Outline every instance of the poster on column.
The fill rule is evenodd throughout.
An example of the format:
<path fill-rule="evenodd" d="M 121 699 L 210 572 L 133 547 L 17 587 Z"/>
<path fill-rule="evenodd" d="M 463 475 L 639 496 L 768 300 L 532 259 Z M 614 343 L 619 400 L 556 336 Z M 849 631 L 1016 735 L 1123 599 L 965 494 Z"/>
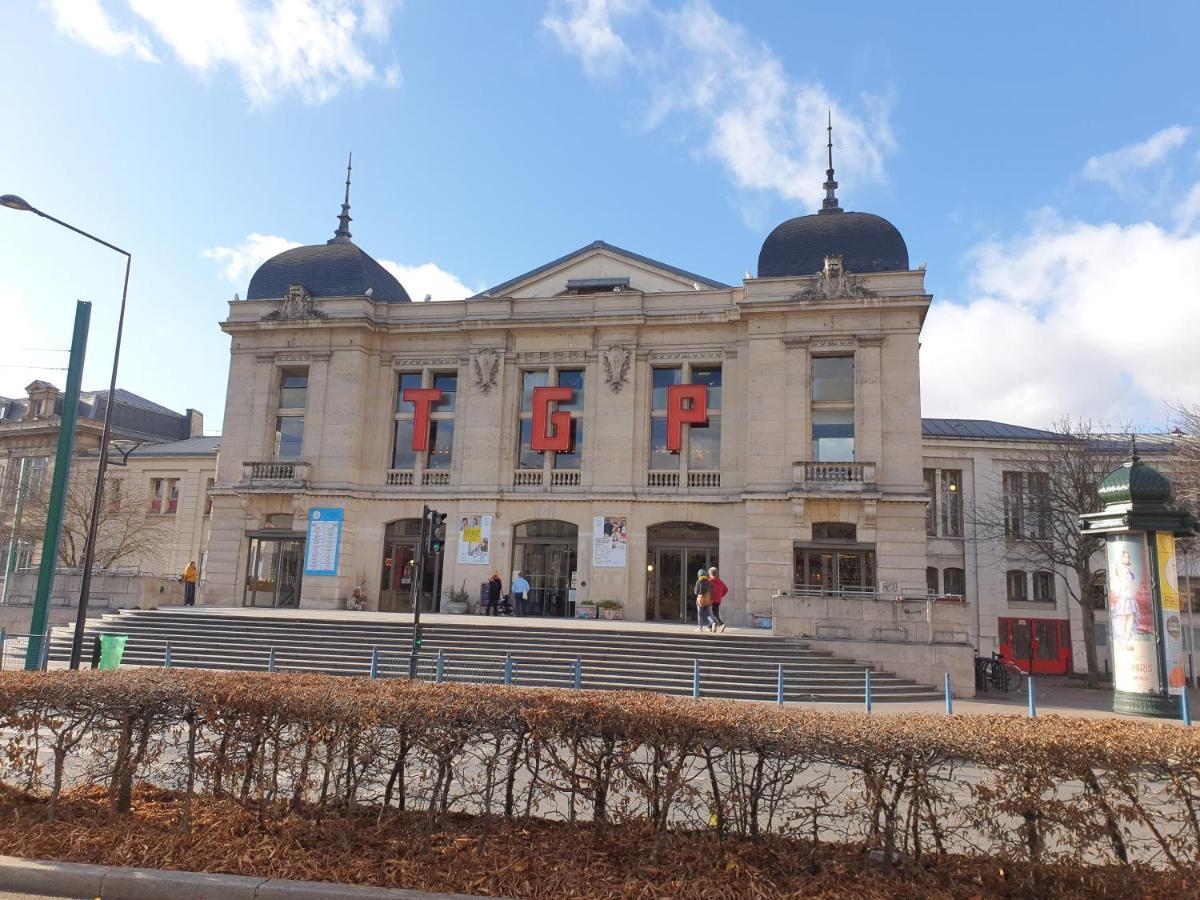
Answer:
<path fill-rule="evenodd" d="M 1108 569 L 1109 613 L 1114 680 L 1116 690 L 1134 693 L 1151 693 L 1159 690 L 1158 652 L 1153 619 L 1153 577 L 1150 569 L 1148 549 L 1143 535 L 1120 534 L 1109 536 L 1106 545 L 1106 557 Z"/>
<path fill-rule="evenodd" d="M 1186 681 L 1182 635 L 1183 625 L 1181 614 L 1174 534 L 1159 532 L 1156 536 L 1159 571 L 1158 581 L 1161 599 L 1163 622 L 1163 636 L 1169 694 L 1182 695 Z"/>
<path fill-rule="evenodd" d="M 462 515 L 460 521 L 458 555 L 458 563 L 467 564 L 488 565 L 490 561 L 490 551 L 492 520 L 492 515 Z"/>
<path fill-rule="evenodd" d="M 337 574 L 340 551 L 340 541 L 343 519 L 343 510 L 339 508 L 313 508 L 309 510 L 304 570 L 304 576 L 333 576 Z"/>
<path fill-rule="evenodd" d="M 593 552 L 592 565 L 596 567 L 625 567 L 627 563 L 627 545 L 628 541 L 627 518 L 623 516 L 613 517 L 596 516 L 593 520 Z"/>

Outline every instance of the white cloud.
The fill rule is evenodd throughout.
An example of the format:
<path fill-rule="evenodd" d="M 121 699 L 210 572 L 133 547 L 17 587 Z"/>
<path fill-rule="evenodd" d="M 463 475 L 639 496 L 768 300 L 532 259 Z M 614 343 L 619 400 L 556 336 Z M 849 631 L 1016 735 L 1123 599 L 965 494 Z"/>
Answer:
<path fill-rule="evenodd" d="M 1163 129 L 1143 141 L 1128 145 L 1112 152 L 1089 158 L 1083 167 L 1082 174 L 1084 178 L 1106 184 L 1118 192 L 1123 192 L 1130 187 L 1128 180 L 1134 174 L 1164 161 L 1168 155 L 1186 141 L 1191 130 L 1181 126 L 1172 126 Z"/>
<path fill-rule="evenodd" d="M 705 151 L 720 161 L 737 187 L 775 194 L 813 206 L 821 199 L 826 166 L 826 112 L 832 110 L 835 129 L 835 165 L 843 177 L 851 177 L 855 186 L 884 179 L 884 159 L 896 146 L 889 124 L 890 97 L 863 97 L 859 112 L 834 98 L 820 82 L 792 79 L 773 50 L 715 11 L 706 0 L 692 0 L 676 10 L 660 12 L 644 4 L 573 0 L 557 4 L 543 22 L 569 53 L 577 55 L 590 75 L 626 63 L 643 78 L 652 99 L 646 120 L 650 128 L 700 128 Z M 614 30 L 618 17 L 630 26 L 627 37 Z M 632 46 L 636 35 L 646 39 Z"/>
<path fill-rule="evenodd" d="M 237 247 L 216 247 L 204 250 L 203 255 L 222 264 L 222 276 L 243 290 L 250 278 L 260 265 L 268 259 L 300 244 L 282 237 L 257 233 L 252 233 Z"/>
<path fill-rule="evenodd" d="M 69 353 L 60 351 L 70 344 L 70 323 L 58 323 L 55 330 L 48 329 L 46 321 L 33 315 L 37 307 L 31 297 L 13 285 L 0 283 L 0 307 L 5 313 L 5 327 L 0 333 L 0 396 L 11 398 L 25 398 L 25 387 L 34 380 L 41 379 L 65 388 L 66 375 L 65 368 L 69 362 Z"/>
<path fill-rule="evenodd" d="M 1200 182 L 1196 182 L 1175 209 L 1175 217 L 1180 231 L 1189 231 L 1193 226 L 1200 225 Z"/>
<path fill-rule="evenodd" d="M 110 56 L 119 56 L 130 53 L 147 62 L 158 62 L 145 38 L 139 32 L 122 30 L 114 26 L 98 0 L 50 0 L 56 27 L 65 34 L 83 42 Z"/>
<path fill-rule="evenodd" d="M 939 300 L 931 309 L 922 334 L 922 396 L 925 415 L 989 418 L 1041 426 L 1067 413 L 1113 423 L 1131 421 L 1152 426 L 1166 421 L 1170 404 L 1200 398 L 1200 368 L 1193 364 L 1195 335 L 1200 333 L 1200 234 L 1173 233 L 1150 223 L 1130 225 L 1073 223 L 1045 213 L 1029 233 L 1015 240 L 984 245 L 975 252 L 972 297 L 962 305 Z"/>
<path fill-rule="evenodd" d="M 379 260 L 380 264 L 394 275 L 405 288 L 411 299 L 420 303 L 426 295 L 430 295 L 433 301 L 461 300 L 475 292 L 462 283 L 456 276 L 442 269 L 432 262 L 412 266 L 408 266 L 388 260 Z"/>
<path fill-rule="evenodd" d="M 228 67 L 236 73 L 249 100 L 256 105 L 266 105 L 285 95 L 294 95 L 313 105 L 325 102 L 346 87 L 361 87 L 373 83 L 395 86 L 401 82 L 399 68 L 394 63 L 381 70 L 370 60 L 363 38 L 379 43 L 387 38 L 389 17 L 399 0 L 128 0 L 131 10 L 189 68 L 203 75 Z M 116 30 L 98 0 L 52 0 L 59 29 L 115 56 L 129 51 L 153 60 L 148 44 L 137 32 Z"/>

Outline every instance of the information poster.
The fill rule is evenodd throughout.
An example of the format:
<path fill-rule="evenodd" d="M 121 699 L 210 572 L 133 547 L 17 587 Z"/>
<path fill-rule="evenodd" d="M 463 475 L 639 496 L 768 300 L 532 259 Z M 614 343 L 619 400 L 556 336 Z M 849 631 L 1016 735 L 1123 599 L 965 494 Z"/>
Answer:
<path fill-rule="evenodd" d="M 1147 546 L 1142 535 L 1121 534 L 1109 536 L 1106 546 L 1109 589 L 1109 610 L 1114 680 L 1116 690 L 1134 693 L 1149 693 L 1159 691 L 1159 678 L 1157 644 L 1153 626 L 1153 587 Z"/>
<path fill-rule="evenodd" d="M 1174 536 L 1169 533 L 1158 533 L 1156 537 L 1159 572 L 1158 580 L 1162 606 L 1164 647 L 1167 670 L 1168 692 L 1173 695 L 1182 695 L 1186 681 L 1186 671 L 1184 666 L 1183 633 Z"/>
<path fill-rule="evenodd" d="M 337 574 L 340 551 L 340 543 L 343 520 L 343 510 L 339 508 L 313 508 L 309 510 L 304 571 L 304 576 L 333 576 Z"/>
<path fill-rule="evenodd" d="M 458 556 L 458 563 L 464 564 L 490 565 L 490 552 L 492 521 L 492 515 L 466 515 L 460 517 Z"/>
<path fill-rule="evenodd" d="M 623 516 L 615 517 L 596 516 L 593 521 L 593 546 L 592 565 L 596 567 L 627 567 L 627 547 L 628 541 L 627 518 Z"/>

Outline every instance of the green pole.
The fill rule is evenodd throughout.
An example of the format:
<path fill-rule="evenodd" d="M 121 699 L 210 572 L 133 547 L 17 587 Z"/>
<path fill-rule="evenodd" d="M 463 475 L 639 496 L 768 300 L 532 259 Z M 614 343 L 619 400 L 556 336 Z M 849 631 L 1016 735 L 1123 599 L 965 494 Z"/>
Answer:
<path fill-rule="evenodd" d="M 43 643 L 47 632 L 49 604 L 57 563 L 73 446 L 83 367 L 90 321 L 91 302 L 77 301 L 66 388 L 61 418 L 35 598 L 33 608 L 25 666 L 26 670 L 40 670 L 43 656 Z"/>

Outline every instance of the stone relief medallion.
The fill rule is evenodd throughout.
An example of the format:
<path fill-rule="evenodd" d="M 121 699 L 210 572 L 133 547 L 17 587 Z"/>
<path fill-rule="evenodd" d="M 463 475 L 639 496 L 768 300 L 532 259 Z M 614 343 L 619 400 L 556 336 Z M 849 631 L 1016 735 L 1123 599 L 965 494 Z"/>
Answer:
<path fill-rule="evenodd" d="M 482 393 L 487 394 L 496 386 L 500 363 L 500 354 L 494 349 L 485 349 L 478 352 L 472 359 L 472 370 L 474 383 Z"/>
<path fill-rule="evenodd" d="M 875 293 L 866 288 L 862 277 L 848 273 L 844 268 L 842 255 L 824 257 L 824 271 L 817 273 L 815 282 L 804 289 L 792 295 L 789 299 L 804 300 L 840 299 L 862 297 L 875 297 Z"/>
<path fill-rule="evenodd" d="M 264 316 L 264 320 L 288 320 L 321 319 L 326 318 L 326 314 L 316 306 L 315 302 L 305 287 L 299 284 L 293 284 L 277 309 Z"/>
<path fill-rule="evenodd" d="M 614 393 L 619 393 L 623 385 L 627 383 L 633 354 L 629 348 L 614 345 L 600 353 L 600 359 L 602 364 L 605 381 Z"/>

